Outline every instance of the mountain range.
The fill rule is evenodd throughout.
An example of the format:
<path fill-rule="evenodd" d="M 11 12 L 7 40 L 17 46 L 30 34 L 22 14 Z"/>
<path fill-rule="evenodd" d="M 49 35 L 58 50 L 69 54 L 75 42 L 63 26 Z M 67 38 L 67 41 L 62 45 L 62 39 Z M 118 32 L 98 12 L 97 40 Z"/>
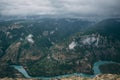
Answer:
<path fill-rule="evenodd" d="M 22 65 L 27 71 L 31 76 L 48 76 L 46 77 L 75 73 L 81 73 L 94 74 L 93 70 L 92 70 L 94 63 L 101 60 L 102 61 L 113 61 L 118 63 L 118 66 L 117 64 L 109 69 L 105 68 L 112 65 L 112 64 L 107 65 L 103 65 L 99 68 L 105 71 L 102 72 L 105 73 L 109 73 L 120 74 L 120 69 L 118 68 L 120 61 L 120 31 L 120 18 L 118 18 L 106 19 L 99 22 L 96 22 L 79 19 L 75 19 L 63 18 L 59 19 L 53 18 L 54 19 L 49 18 L 45 18 L 43 19 L 21 20 L 1 21 L 0 24 L 0 68 L 0 77 L 24 77 L 20 73 L 10 66 L 11 65 Z M 112 68 L 117 68 L 115 69 L 111 71 Z"/>

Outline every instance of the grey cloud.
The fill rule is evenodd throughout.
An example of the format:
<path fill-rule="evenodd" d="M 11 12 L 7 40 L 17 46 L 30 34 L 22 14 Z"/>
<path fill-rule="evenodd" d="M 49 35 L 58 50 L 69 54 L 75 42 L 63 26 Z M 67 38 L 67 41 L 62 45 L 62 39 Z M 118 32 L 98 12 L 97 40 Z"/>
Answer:
<path fill-rule="evenodd" d="M 120 5 L 119 7 L 120 0 L 0 0 L 0 15 L 6 15 L 4 16 L 11 15 L 24 15 L 22 16 L 29 15 L 62 15 L 66 16 L 68 15 L 75 16 L 79 16 L 83 17 L 84 16 L 112 16 L 110 17 L 115 16 L 120 16 Z"/>

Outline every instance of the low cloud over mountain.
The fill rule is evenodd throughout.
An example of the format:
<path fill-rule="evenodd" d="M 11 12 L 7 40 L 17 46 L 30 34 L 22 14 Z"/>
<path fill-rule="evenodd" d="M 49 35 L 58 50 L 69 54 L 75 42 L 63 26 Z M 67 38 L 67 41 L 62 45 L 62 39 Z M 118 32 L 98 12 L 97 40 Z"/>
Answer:
<path fill-rule="evenodd" d="M 120 16 L 120 5 L 119 7 L 120 0 L 0 0 L 0 15 L 9 16 L 13 15 L 18 16 L 24 16 L 28 15 L 26 16 L 33 15 L 48 15 L 65 16 L 74 16 L 85 17 L 83 16 L 91 17 L 95 16 L 110 17 L 116 17 Z"/>

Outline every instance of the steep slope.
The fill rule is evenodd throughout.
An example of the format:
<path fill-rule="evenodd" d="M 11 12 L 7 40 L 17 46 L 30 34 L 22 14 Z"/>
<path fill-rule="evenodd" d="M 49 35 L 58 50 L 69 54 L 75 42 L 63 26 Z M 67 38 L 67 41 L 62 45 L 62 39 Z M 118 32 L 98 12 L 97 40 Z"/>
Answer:
<path fill-rule="evenodd" d="M 16 47 L 15 46 L 18 42 L 22 44 L 19 45 L 22 46 L 20 51 L 19 52 L 24 48 L 26 50 L 33 46 L 38 50 L 37 48 L 42 49 L 37 52 L 39 52 L 43 53 L 44 51 L 44 54 L 48 52 L 45 51 L 49 49 L 49 47 L 65 38 L 66 37 L 70 36 L 72 34 L 81 30 L 85 27 L 86 27 L 91 24 L 91 22 L 85 21 L 83 21 L 79 19 L 41 19 L 39 20 L 24 20 L 8 21 L 0 22 L 0 28 L 1 26 L 0 33 L 1 33 L 0 38 L 1 42 L 0 48 L 1 46 L 0 51 L 1 52 L 0 56 L 2 56 L 6 54 L 7 51 L 8 53 L 10 49 L 8 48 L 12 48 L 12 46 Z M 15 49 L 11 49 L 13 50 L 15 50 Z M 36 50 L 35 52 L 37 53 Z M 10 50 L 10 52 L 12 54 L 11 52 Z"/>
<path fill-rule="evenodd" d="M 21 20 L 5 21 L 1 21 L 0 24 L 0 58 L 0 62 L 1 64 L 5 63 L 10 64 L 19 64 L 23 65 L 27 68 L 26 64 L 27 65 L 35 65 L 32 63 L 36 63 L 40 61 L 44 61 L 44 57 L 45 58 L 49 55 L 51 51 L 50 50 L 49 51 L 50 47 L 59 42 L 67 37 L 71 36 L 73 34 L 82 30 L 92 24 L 92 22 L 84 21 L 80 19 L 70 19 L 66 18 L 62 19 L 52 19 L 44 18 L 46 19 L 26 20 Z M 1 71 L 2 73 L 2 70 Z M 4 73 L 4 70 L 3 71 Z"/>
<path fill-rule="evenodd" d="M 120 26 L 120 18 L 112 18 L 114 19 L 110 19 L 104 20 L 93 26 L 93 28 L 89 29 L 88 28 L 88 32 L 94 33 L 92 32 L 97 32 L 103 35 L 115 37 L 112 39 L 120 39 L 120 35 L 119 37 L 120 31 L 119 32 Z"/>
<path fill-rule="evenodd" d="M 119 33 L 120 27 L 120 19 L 110 19 L 104 20 L 98 23 L 92 27 L 85 29 L 85 27 L 87 27 L 91 25 L 91 23 L 87 21 L 76 20 L 72 19 L 62 19 L 58 20 L 50 19 L 42 19 L 44 20 L 36 21 L 18 21 L 18 24 L 13 21 L 12 25 L 11 22 L 5 26 L 7 27 L 2 26 L 1 33 L 6 36 L 2 41 L 3 45 L 3 50 L 1 47 L 1 52 L 3 52 L 1 60 L 8 63 L 9 64 L 18 64 L 23 65 L 30 75 L 35 76 L 53 76 L 65 74 L 76 73 L 82 73 L 93 74 L 93 72 L 92 68 L 94 63 L 100 60 L 114 61 L 119 63 L 120 61 L 120 37 L 119 39 L 120 31 Z M 10 42 L 7 41 L 9 40 Z"/>
<path fill-rule="evenodd" d="M 28 67 L 30 71 L 28 71 L 31 75 L 36 76 L 40 76 L 38 75 L 45 76 L 51 76 L 63 74 L 72 73 L 77 72 L 77 73 L 81 72 L 84 73 L 93 74 L 93 70 L 92 69 L 93 65 L 95 62 L 100 60 L 120 62 L 120 39 L 118 35 L 120 35 L 119 31 L 120 27 L 120 24 L 119 19 L 107 19 L 109 20 L 104 20 L 98 23 L 94 26 L 90 28 L 89 28 L 83 32 L 80 32 L 73 35 L 50 47 L 50 54 L 45 57 L 32 65 L 34 63 L 29 64 Z M 117 71 L 114 73 L 118 73 Z M 55 72 L 54 70 L 55 68 Z M 39 73 L 40 72 L 42 73 Z"/>

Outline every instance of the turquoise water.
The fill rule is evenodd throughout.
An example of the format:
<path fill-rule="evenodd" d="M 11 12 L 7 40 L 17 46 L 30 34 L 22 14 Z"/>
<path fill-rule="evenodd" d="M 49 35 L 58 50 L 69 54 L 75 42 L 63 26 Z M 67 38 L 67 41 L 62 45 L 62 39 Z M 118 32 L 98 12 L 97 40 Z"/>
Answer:
<path fill-rule="evenodd" d="M 13 67 L 21 73 L 27 78 L 31 78 L 31 76 L 29 76 L 25 69 L 24 70 L 23 66 L 12 65 L 12 67 Z"/>
<path fill-rule="evenodd" d="M 110 63 L 114 63 L 116 62 L 108 61 L 99 61 L 95 63 L 93 67 L 94 75 L 101 74 L 99 67 L 101 65 Z"/>
<path fill-rule="evenodd" d="M 110 63 L 114 63 L 116 62 L 108 61 L 99 61 L 95 63 L 93 67 L 94 75 L 92 75 L 81 73 L 76 73 L 63 75 L 51 77 L 35 77 L 29 76 L 27 72 L 23 67 L 24 66 L 12 65 L 12 67 L 13 67 L 21 73 L 27 78 L 39 78 L 44 79 L 57 78 L 67 77 L 72 76 L 76 76 L 89 77 L 93 77 L 99 74 L 101 74 L 100 69 L 99 71 L 99 66 L 105 64 Z"/>

